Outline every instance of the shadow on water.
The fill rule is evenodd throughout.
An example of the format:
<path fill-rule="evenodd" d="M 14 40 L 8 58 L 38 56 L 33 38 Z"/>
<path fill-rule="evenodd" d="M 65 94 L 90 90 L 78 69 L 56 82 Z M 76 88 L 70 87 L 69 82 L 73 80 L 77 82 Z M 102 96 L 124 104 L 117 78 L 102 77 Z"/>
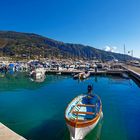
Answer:
<path fill-rule="evenodd" d="M 137 79 L 132 76 L 130 76 L 131 78 L 140 89 L 140 83 Z"/>
<path fill-rule="evenodd" d="M 43 122 L 42 123 L 41 125 L 35 128 L 34 128 L 25 135 L 25 139 L 26 138 L 29 140 L 70 140 L 70 134 L 67 127 L 66 126 L 65 121 L 63 120 L 56 119 L 60 115 L 56 115 L 52 117 L 52 119 L 47 120 Z M 101 131 L 103 122 L 103 119 L 101 119 L 97 125 L 83 140 L 100 140 Z"/>
<path fill-rule="evenodd" d="M 109 82 L 108 80 L 109 84 L 113 84 L 118 85 L 116 84 L 124 85 L 128 85 L 128 86 L 132 85 L 131 80 L 132 79 L 127 79 L 117 75 L 115 76 L 110 76 L 112 75 L 108 76 L 109 80 Z"/>
<path fill-rule="evenodd" d="M 56 115 L 55 117 L 51 117 L 53 118 L 42 122 L 42 124 L 41 125 L 37 127 L 32 129 L 32 130 L 27 133 L 29 134 L 25 134 L 25 137 L 29 140 L 69 140 L 69 133 L 66 127 L 65 122 L 66 121 L 62 120 L 56 119 Z"/>

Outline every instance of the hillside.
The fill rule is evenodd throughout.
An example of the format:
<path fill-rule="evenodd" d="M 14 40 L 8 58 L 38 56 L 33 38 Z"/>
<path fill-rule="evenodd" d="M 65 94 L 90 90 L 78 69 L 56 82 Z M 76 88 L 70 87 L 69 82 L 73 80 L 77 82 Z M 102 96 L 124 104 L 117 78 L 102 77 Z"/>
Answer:
<path fill-rule="evenodd" d="M 23 33 L 8 31 L 0 31 L 0 55 L 9 56 L 28 56 L 30 55 L 32 57 L 38 56 L 53 57 L 69 58 L 69 57 L 73 58 L 77 58 L 90 59 L 96 58 L 104 60 L 109 60 L 113 58 L 114 56 L 114 58 L 122 61 L 124 58 L 127 60 L 131 59 L 133 58 L 127 55 L 124 57 L 124 56 L 125 55 L 116 53 L 108 52 L 94 48 L 92 47 L 79 44 L 65 43 L 44 37 L 36 34 L 28 33 Z"/>

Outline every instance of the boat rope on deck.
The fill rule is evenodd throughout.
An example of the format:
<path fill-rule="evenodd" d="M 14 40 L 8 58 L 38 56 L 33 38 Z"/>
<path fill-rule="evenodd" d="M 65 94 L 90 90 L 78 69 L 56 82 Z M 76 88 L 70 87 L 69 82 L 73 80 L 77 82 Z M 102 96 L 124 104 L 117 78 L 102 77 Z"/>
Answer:
<path fill-rule="evenodd" d="M 1 123 L 0 124 L 0 140 L 26 140 L 26 139 L 13 131 Z"/>

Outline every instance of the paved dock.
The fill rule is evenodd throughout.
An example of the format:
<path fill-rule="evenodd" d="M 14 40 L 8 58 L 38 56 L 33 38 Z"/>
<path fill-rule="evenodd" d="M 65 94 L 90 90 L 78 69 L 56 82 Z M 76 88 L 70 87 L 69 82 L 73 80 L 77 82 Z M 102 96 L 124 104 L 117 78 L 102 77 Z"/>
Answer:
<path fill-rule="evenodd" d="M 93 75 L 109 74 L 122 74 L 120 73 L 125 72 L 128 70 L 122 69 L 115 69 L 113 70 L 98 70 L 97 72 L 93 71 L 90 71 L 90 74 Z M 65 70 L 46 70 L 46 74 L 52 73 L 50 74 L 56 74 L 61 72 L 62 76 L 63 74 L 70 75 L 78 73 L 83 72 L 83 70 L 79 71 L 81 70 L 75 70 L 71 71 Z"/>
<path fill-rule="evenodd" d="M 127 71 L 128 69 L 128 72 L 131 76 L 139 81 L 140 81 L 140 68 L 138 67 L 127 65 L 124 66 L 124 67 Z"/>
<path fill-rule="evenodd" d="M 0 124 L 0 140 L 27 140 L 21 136 L 10 129 L 1 123 Z"/>
<path fill-rule="evenodd" d="M 128 65 L 127 68 L 136 72 L 140 74 L 140 67 L 137 67 Z"/>

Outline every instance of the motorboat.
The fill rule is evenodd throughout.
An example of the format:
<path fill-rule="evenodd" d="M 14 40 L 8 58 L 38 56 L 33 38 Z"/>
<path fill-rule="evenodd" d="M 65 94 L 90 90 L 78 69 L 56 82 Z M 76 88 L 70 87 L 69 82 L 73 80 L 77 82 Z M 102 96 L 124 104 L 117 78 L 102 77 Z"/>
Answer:
<path fill-rule="evenodd" d="M 84 72 L 80 72 L 80 73 L 74 75 L 73 78 L 76 79 L 85 79 L 89 77 L 90 76 L 90 72 L 86 72 L 88 71 Z"/>
<path fill-rule="evenodd" d="M 43 79 L 41 78 L 45 77 L 45 69 L 43 68 L 37 68 L 33 70 L 30 72 L 30 77 L 36 80 Z"/>
<path fill-rule="evenodd" d="M 90 72 L 86 71 L 86 72 L 79 73 L 79 79 L 85 79 L 89 77 L 90 76 Z"/>

